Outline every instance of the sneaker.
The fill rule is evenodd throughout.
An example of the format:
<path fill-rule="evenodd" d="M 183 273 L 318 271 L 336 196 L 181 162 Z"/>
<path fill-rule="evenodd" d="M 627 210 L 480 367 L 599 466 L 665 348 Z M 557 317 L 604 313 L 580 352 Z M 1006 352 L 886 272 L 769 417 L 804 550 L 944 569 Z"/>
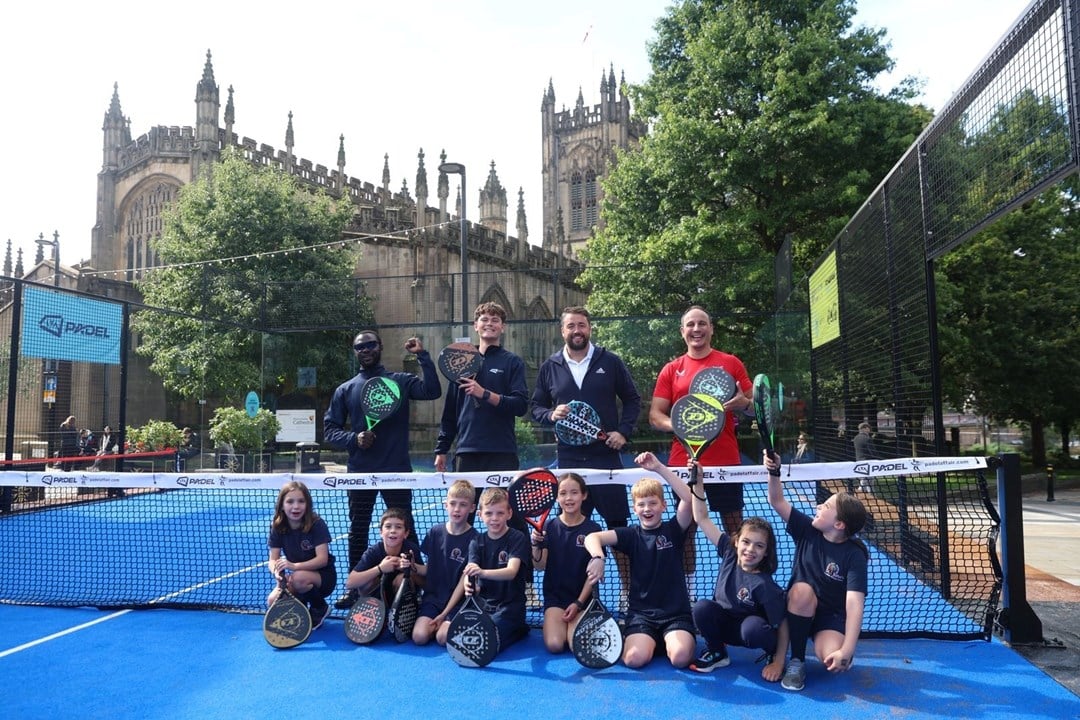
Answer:
<path fill-rule="evenodd" d="M 338 598 L 334 603 L 334 608 L 341 610 L 346 610 L 352 607 L 359 598 L 359 594 L 357 590 L 354 589 L 347 592 Z"/>
<path fill-rule="evenodd" d="M 330 609 L 328 604 L 324 602 L 320 605 L 314 605 L 310 606 L 311 626 L 312 631 L 318 629 L 322 624 Z"/>
<path fill-rule="evenodd" d="M 800 691 L 804 689 L 805 683 L 805 674 L 804 661 L 797 659 L 791 659 L 788 664 L 781 681 L 781 686 L 785 689 L 793 691 Z"/>
<path fill-rule="evenodd" d="M 730 659 L 726 650 L 726 646 L 722 645 L 719 649 L 715 650 L 708 649 L 690 664 L 690 669 L 700 673 L 707 673 L 711 672 L 715 669 L 725 667 L 730 664 Z"/>

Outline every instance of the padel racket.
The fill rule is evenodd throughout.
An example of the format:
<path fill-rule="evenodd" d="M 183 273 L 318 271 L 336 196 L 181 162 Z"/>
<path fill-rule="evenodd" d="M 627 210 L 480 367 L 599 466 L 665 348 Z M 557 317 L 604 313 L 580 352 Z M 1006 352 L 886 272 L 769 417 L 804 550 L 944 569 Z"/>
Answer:
<path fill-rule="evenodd" d="M 771 388 L 769 378 L 764 374 L 757 374 L 753 382 L 753 399 L 758 430 L 762 445 L 771 460 L 775 458 L 773 439 L 771 427 L 773 419 Z M 769 472 L 777 476 L 781 475 L 779 469 Z"/>
<path fill-rule="evenodd" d="M 391 377 L 377 376 L 366 380 L 360 389 L 360 401 L 369 432 L 378 422 L 385 419 L 398 410 L 402 402 L 400 386 Z"/>
<path fill-rule="evenodd" d="M 590 601 L 575 629 L 571 639 L 571 649 L 578 662 L 585 667 L 595 669 L 602 669 L 612 666 L 620 659 L 623 649 L 623 638 L 621 630 L 616 621 L 600 600 L 595 590 Z"/>
<path fill-rule="evenodd" d="M 476 347 L 468 343 L 462 342 L 448 345 L 440 351 L 437 362 L 439 370 L 448 381 L 457 384 L 466 379 L 478 376 L 482 368 L 483 356 Z M 473 396 L 474 407 L 479 407 L 479 400 Z"/>
<path fill-rule="evenodd" d="M 301 644 L 306 640 L 312 630 L 312 623 L 308 607 L 288 590 L 286 577 L 283 573 L 279 579 L 279 594 L 265 614 L 263 626 L 264 637 L 271 646 L 282 649 L 291 648 Z"/>
<path fill-rule="evenodd" d="M 345 633 L 349 640 L 360 645 L 370 644 L 380 636 L 386 624 L 386 607 L 382 598 L 377 595 L 369 596 L 361 595 L 349 610 L 345 623 Z"/>
<path fill-rule="evenodd" d="M 556 421 L 554 431 L 558 441 L 566 445 L 583 446 L 607 439 L 607 434 L 600 426 L 601 421 L 598 412 L 585 401 L 575 400 L 568 403 L 569 412 L 567 416 Z"/>
<path fill-rule="evenodd" d="M 675 402 L 671 409 L 671 418 L 674 433 L 688 451 L 694 463 L 713 441 L 719 436 L 725 425 L 726 413 L 722 402 L 713 396 L 704 394 L 688 394 Z"/>
<path fill-rule="evenodd" d="M 402 643 L 410 639 L 418 615 L 419 603 L 414 584 L 411 578 L 411 565 L 403 571 L 403 578 L 398 588 L 387 615 L 387 627 L 396 641 Z"/>
<path fill-rule="evenodd" d="M 543 532 L 544 524 L 555 503 L 558 490 L 558 478 L 547 468 L 534 468 L 519 475 L 508 487 L 509 502 L 514 513 L 519 515 L 539 532 Z"/>
<path fill-rule="evenodd" d="M 700 369 L 693 377 L 689 390 L 689 394 L 702 394 L 709 395 L 718 399 L 723 403 L 727 403 L 736 395 L 738 388 L 734 379 L 728 371 L 721 367 L 715 366 Z"/>
<path fill-rule="evenodd" d="M 465 667 L 483 667 L 489 664 L 498 654 L 500 644 L 498 630 L 490 615 L 483 610 L 476 599 L 479 583 L 475 583 L 476 591 L 468 596 L 448 628 L 446 648 L 452 659 L 459 665 Z"/>

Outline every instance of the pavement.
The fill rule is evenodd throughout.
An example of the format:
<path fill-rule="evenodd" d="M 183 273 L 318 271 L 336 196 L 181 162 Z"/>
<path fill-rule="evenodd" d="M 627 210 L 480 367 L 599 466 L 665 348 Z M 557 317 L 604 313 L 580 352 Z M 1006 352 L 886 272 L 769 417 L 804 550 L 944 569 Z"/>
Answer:
<path fill-rule="evenodd" d="M 1031 484 L 1032 490 L 1025 492 L 1023 499 L 1024 546 L 1027 600 L 1042 625 L 1043 643 L 1012 644 L 1015 651 L 1080 698 L 1080 487 L 1055 488 L 1054 501 L 1047 501 L 1045 482 Z"/>

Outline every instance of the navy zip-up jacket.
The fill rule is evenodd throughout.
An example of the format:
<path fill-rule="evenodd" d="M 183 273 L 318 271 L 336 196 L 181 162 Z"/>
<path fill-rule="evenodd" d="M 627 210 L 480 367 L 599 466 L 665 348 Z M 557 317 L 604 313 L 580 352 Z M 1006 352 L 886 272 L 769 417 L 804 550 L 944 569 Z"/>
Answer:
<path fill-rule="evenodd" d="M 486 389 L 502 397 L 497 407 L 478 399 L 476 404 L 470 396 L 460 393 L 455 383 L 449 384 L 435 449 L 436 456 L 448 454 L 456 438 L 458 455 L 473 453 L 517 453 L 517 446 L 514 428 L 514 418 L 525 415 L 528 410 L 528 394 L 524 362 L 521 358 L 499 346 L 489 346 L 485 352 L 482 366 L 476 381 Z"/>
<path fill-rule="evenodd" d="M 558 405 L 577 400 L 585 401 L 596 410 L 600 417 L 602 430 L 609 431 L 616 430 L 628 439 L 631 435 L 641 410 L 641 397 L 625 364 L 619 356 L 594 344 L 592 357 L 581 387 L 577 386 L 561 349 L 541 364 L 531 402 L 531 412 L 534 420 L 544 426 L 554 427 L 549 413 Z M 602 441 L 583 446 L 570 446 L 559 442 L 557 448 L 560 467 L 618 468 L 622 466 L 619 452 L 608 447 Z M 621 414 L 616 402 L 618 398 L 622 403 Z"/>
<path fill-rule="evenodd" d="M 382 363 L 367 371 L 363 370 L 335 390 L 324 418 L 324 440 L 336 448 L 348 450 L 348 472 L 412 472 L 409 454 L 409 400 L 435 400 L 441 396 L 441 387 L 438 374 L 429 352 L 425 350 L 416 354 L 422 371 L 422 378 L 407 372 L 387 372 Z M 371 447 L 365 450 L 357 446 L 357 435 L 368 428 L 360 400 L 361 386 L 369 377 L 386 376 L 397 382 L 401 389 L 402 403 L 395 413 L 381 421 L 372 429 L 377 437 Z"/>

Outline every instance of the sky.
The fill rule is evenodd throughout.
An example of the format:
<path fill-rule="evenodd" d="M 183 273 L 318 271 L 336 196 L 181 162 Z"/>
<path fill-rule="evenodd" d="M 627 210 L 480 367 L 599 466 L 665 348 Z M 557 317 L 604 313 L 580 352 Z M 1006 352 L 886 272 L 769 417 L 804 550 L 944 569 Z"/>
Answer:
<path fill-rule="evenodd" d="M 234 87 L 235 133 L 284 151 L 288 113 L 293 112 L 294 155 L 336 170 L 339 136 L 345 135 L 346 174 L 379 186 L 387 153 L 393 189 L 414 192 L 418 151 L 423 148 L 433 206 L 440 152 L 467 167 L 468 218 L 478 218 L 478 192 L 487 180 L 491 161 L 508 196 L 508 224 L 515 225 L 519 187 L 523 190 L 531 243 L 542 239 L 540 103 L 551 80 L 558 110 L 574 107 L 580 88 L 587 106 L 598 104 L 601 75 L 611 69 L 631 83 L 644 82 L 650 73 L 646 46 L 655 38 L 654 23 L 670 6 L 669 0 L 551 0 L 523 3 L 500 0 L 415 0 L 403 4 L 349 0 L 309 0 L 302 8 L 261 3 L 194 0 L 170 5 L 110 0 L 102 3 L 26 4 L 0 28 L 0 63 L 5 107 L 0 114 L 0 132 L 7 164 L 0 176 L 0 242 L 22 249 L 25 269 L 32 267 L 37 237 L 58 233 L 62 265 L 89 260 L 91 233 L 96 217 L 96 180 L 102 166 L 102 124 L 115 84 L 134 139 L 156 126 L 195 126 L 195 91 L 209 49 L 220 94 L 222 127 L 229 86 Z M 886 90 L 903 77 L 916 76 L 926 83 L 921 101 L 939 111 L 1029 4 L 1023 0 L 859 0 L 855 24 L 885 29 L 896 69 L 878 82 Z M 458 179 L 450 176 L 452 195 Z"/>

